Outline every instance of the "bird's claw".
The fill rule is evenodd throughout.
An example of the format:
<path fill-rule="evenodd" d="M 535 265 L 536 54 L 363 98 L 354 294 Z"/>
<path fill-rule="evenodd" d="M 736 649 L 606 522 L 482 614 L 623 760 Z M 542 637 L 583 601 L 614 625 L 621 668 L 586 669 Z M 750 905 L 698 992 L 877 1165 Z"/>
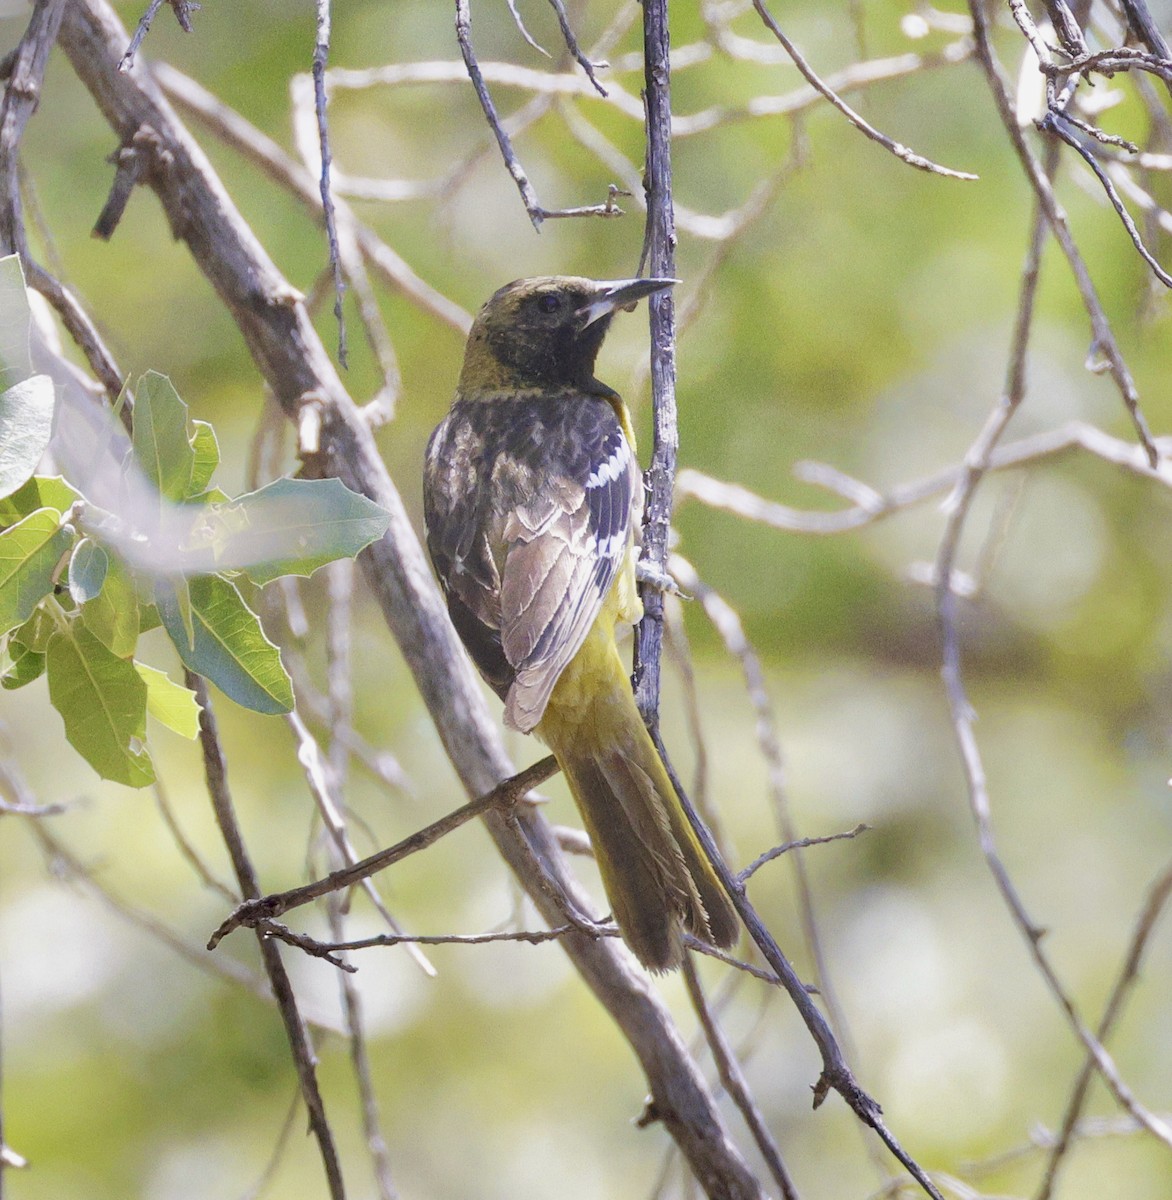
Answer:
<path fill-rule="evenodd" d="M 672 595 L 685 600 L 692 599 L 687 593 L 683 592 L 674 579 L 662 568 L 658 564 L 646 559 L 640 559 L 636 564 L 636 579 L 639 584 L 652 588 L 660 592 Z"/>

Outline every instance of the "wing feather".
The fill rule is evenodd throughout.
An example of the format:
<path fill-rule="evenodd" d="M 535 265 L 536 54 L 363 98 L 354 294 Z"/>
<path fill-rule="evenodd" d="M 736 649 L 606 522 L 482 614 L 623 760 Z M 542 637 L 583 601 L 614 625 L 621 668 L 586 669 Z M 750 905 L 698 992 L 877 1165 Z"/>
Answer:
<path fill-rule="evenodd" d="M 424 496 L 429 548 L 460 634 L 485 678 L 506 700 L 505 722 L 525 732 L 539 723 L 557 679 L 584 642 L 626 556 L 641 497 L 637 463 L 610 401 L 603 397 L 576 393 L 456 403 L 429 443 Z"/>

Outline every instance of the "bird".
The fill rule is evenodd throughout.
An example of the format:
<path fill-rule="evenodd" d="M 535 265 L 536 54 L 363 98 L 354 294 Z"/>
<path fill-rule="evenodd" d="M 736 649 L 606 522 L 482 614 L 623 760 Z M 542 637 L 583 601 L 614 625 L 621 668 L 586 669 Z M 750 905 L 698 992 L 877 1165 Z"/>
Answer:
<path fill-rule="evenodd" d="M 518 279 L 498 289 L 480 310 L 471 327 L 453 403 L 427 443 L 424 471 L 424 510 L 427 544 L 456 631 L 486 682 L 503 701 L 505 726 L 537 736 L 554 753 L 590 838 L 608 902 L 623 938 L 638 960 L 653 973 L 670 970 L 682 963 L 685 933 L 722 948 L 733 946 L 740 931 L 736 911 L 689 821 L 637 707 L 617 646 L 615 631 L 643 616 L 636 585 L 637 543 L 644 491 L 629 411 L 619 394 L 594 376 L 596 359 L 615 312 L 671 287 L 676 280 L 648 277 L 601 281 L 569 275 Z"/>

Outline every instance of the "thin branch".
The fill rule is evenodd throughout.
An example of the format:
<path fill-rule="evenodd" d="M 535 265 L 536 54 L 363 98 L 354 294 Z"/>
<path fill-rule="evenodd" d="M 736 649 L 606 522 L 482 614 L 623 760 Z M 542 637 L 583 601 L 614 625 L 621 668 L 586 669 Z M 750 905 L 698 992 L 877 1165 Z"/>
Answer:
<path fill-rule="evenodd" d="M 598 80 L 595 71 L 595 67 L 607 65 L 593 63 L 582 51 L 577 41 L 564 6 L 563 0 L 547 0 L 555 11 L 567 49 L 585 73 L 596 91 L 604 99 L 607 95 L 607 91 Z"/>
<path fill-rule="evenodd" d="M 152 787 L 157 809 L 181 856 L 189 865 L 204 885 L 228 902 L 234 904 L 239 903 L 239 896 L 217 877 L 204 861 L 179 824 L 162 781 L 157 778 Z"/>
<path fill-rule="evenodd" d="M 350 887 L 408 856 L 428 847 L 468 821 L 495 808 L 507 808 L 517 803 L 531 790 L 552 776 L 558 770 L 556 758 L 547 756 L 534 765 L 502 782 L 494 788 L 392 846 L 353 864 L 332 872 L 320 880 L 280 893 L 247 898 L 215 931 L 208 943 L 208 949 L 213 950 L 226 935 L 239 926 L 254 926 L 262 920 L 273 920 L 288 911 L 340 889 Z"/>
<path fill-rule="evenodd" d="M 345 1191 L 336 1147 L 317 1081 L 315 1053 L 277 946 L 258 932 L 261 955 L 282 1018 L 309 1118 L 310 1127 L 317 1141 L 332 1200 L 344 1200 Z M 200 706 L 199 735 L 209 796 L 242 893 L 248 899 L 260 896 L 257 877 L 238 825 L 227 781 L 227 768 L 206 683 L 201 676 L 185 670 L 185 685 L 195 693 Z"/>
<path fill-rule="evenodd" d="M 933 1181 L 901 1144 L 883 1120 L 881 1107 L 859 1084 L 845 1059 L 831 1027 L 812 999 L 807 988 L 749 900 L 744 884 L 735 876 L 721 857 L 710 832 L 703 824 L 679 782 L 657 730 L 652 730 L 654 740 L 682 807 L 722 886 L 732 901 L 748 933 L 786 991 L 819 1050 L 822 1060 L 822 1072 L 813 1090 L 813 1106 L 818 1108 L 832 1090 L 838 1093 L 863 1124 L 872 1129 L 892 1154 L 933 1200 L 943 1200 Z"/>
<path fill-rule="evenodd" d="M 773 1179 L 785 1200 L 797 1200 L 798 1192 L 778 1147 L 769 1131 L 765 1118 L 757 1105 L 734 1052 L 709 1006 L 692 958 L 686 955 L 682 967 L 685 985 L 702 1027 L 722 1084 L 742 1115 Z"/>
<path fill-rule="evenodd" d="M 275 142 L 191 78 L 165 63 L 152 64 L 152 74 L 173 101 L 208 127 L 221 139 L 244 155 L 280 186 L 288 190 L 317 216 L 321 214 L 321 199 L 317 181 Z M 335 199 L 335 213 L 342 227 L 352 223 L 355 238 L 363 255 L 392 288 L 428 313 L 462 334 L 466 334 L 471 324 L 470 315 L 419 277 L 402 258 L 356 218 L 349 206 Z"/>
<path fill-rule="evenodd" d="M 679 554 L 673 554 L 670 563 L 672 573 L 697 599 L 724 642 L 726 649 L 739 661 L 756 719 L 755 735 L 766 765 L 773 811 L 780 835 L 791 848 L 801 843 L 790 809 L 785 765 L 776 719 L 759 658 L 745 635 L 739 616 L 727 601 L 701 579 L 693 566 Z M 831 1024 L 848 1053 L 852 1052 L 846 1019 L 837 997 L 815 915 L 813 892 L 804 857 L 796 854 L 793 861 L 798 911 L 806 948 L 814 967 L 816 983 L 824 1001 Z M 759 861 L 737 877 L 742 884 L 761 865 Z M 776 848 L 766 855 L 774 858 L 784 850 Z"/>
<path fill-rule="evenodd" d="M 829 835 L 805 837 L 773 847 L 759 855 L 753 862 L 739 872 L 737 878 L 744 883 L 763 866 L 783 855 L 797 849 L 804 849 L 817 845 L 821 845 L 842 840 L 851 840 L 873 828 L 864 823 L 860 823 L 852 829 Z"/>
<path fill-rule="evenodd" d="M 300 1088 L 294 1090 L 292 1099 L 282 1123 L 270 1157 L 253 1185 L 242 1194 L 241 1200 L 259 1200 L 268 1189 L 278 1169 L 291 1140 L 291 1135 L 300 1106 Z"/>
<path fill-rule="evenodd" d="M 348 867 L 353 867 L 359 860 L 347 832 L 330 766 L 323 761 L 319 746 L 295 710 L 286 719 L 297 740 L 297 757 L 336 855 Z M 376 910 L 393 930 L 398 930 L 398 923 L 387 907 L 369 877 L 363 877 L 358 882 Z M 434 971 L 423 955 L 413 955 L 425 974 L 434 975 Z"/>
<path fill-rule="evenodd" d="M 1058 232 L 1041 190 L 1037 194 L 1005 384 L 1001 398 L 966 457 L 964 470 L 948 506 L 948 518 L 935 563 L 936 601 L 942 644 L 942 673 L 970 807 L 985 861 L 1042 977 L 1120 1104 L 1156 1136 L 1172 1145 L 1172 1130 L 1138 1102 L 1122 1079 L 1113 1061 L 1079 1016 L 1042 947 L 1043 929 L 1031 918 L 997 850 L 984 767 L 974 728 L 975 716 L 963 683 L 957 612 L 958 599 L 952 581 L 962 533 L 979 484 L 984 475 L 991 453 L 1018 409 L 1026 390 L 1026 366 L 1043 245 L 1048 231 Z M 982 55 L 990 53 L 978 7 L 973 8 Z M 1038 166 L 1038 178 L 1046 181 L 1045 193 L 1052 198 L 1048 180 L 1055 163 L 1052 153 L 1048 171 Z"/>
<path fill-rule="evenodd" d="M 169 4 L 181 29 L 188 33 L 194 32 L 190 17 L 191 12 L 199 9 L 200 5 L 192 0 L 150 0 L 150 4 L 140 20 L 125 52 L 118 64 L 119 71 L 127 71 L 133 66 L 136 54 L 150 28 L 154 18 L 164 2 Z"/>
<path fill-rule="evenodd" d="M 1153 468 L 1158 464 L 1159 453 L 1140 405 L 1138 392 L 1118 345 L 1086 265 L 1069 229 L 1064 212 L 1056 199 L 1049 177 L 1026 142 L 1019 126 L 1007 83 L 992 46 L 987 14 L 980 0 L 970 0 L 977 54 L 1004 128 L 1015 150 L 1051 231 L 1068 262 L 1091 324 L 1095 350 L 1104 356 L 1129 413 L 1138 438 Z"/>
<path fill-rule="evenodd" d="M 0 253 L 18 253 L 23 263 L 29 259 L 22 214 L 19 166 L 19 149 L 27 123 L 35 110 L 41 94 L 48 57 L 64 16 L 65 0 L 36 0 L 28 25 L 17 47 L 0 105 Z"/>
<path fill-rule="evenodd" d="M 456 34 L 468 77 L 473 86 L 482 109 L 500 149 L 504 162 L 517 187 L 530 220 L 537 232 L 545 219 L 557 216 L 614 215 L 608 211 L 600 213 L 594 208 L 579 209 L 547 210 L 540 204 L 535 191 L 516 154 L 512 142 L 501 121 L 471 44 L 471 23 L 470 0 L 456 0 Z"/>
<path fill-rule="evenodd" d="M 1157 921 L 1172 897 L 1172 866 L 1167 866 L 1150 887 L 1146 901 L 1137 919 L 1123 964 L 1106 1004 L 1094 1036 L 1100 1044 L 1105 1043 L 1120 1016 L 1131 989 L 1138 979 L 1140 966 Z M 1036 1200 L 1051 1200 L 1059 1169 L 1080 1131 L 1083 1106 L 1097 1065 L 1094 1056 L 1088 1053 L 1081 1067 L 1070 1096 L 1060 1130 L 1054 1138 Z"/>
<path fill-rule="evenodd" d="M 329 250 L 329 263 L 333 278 L 335 298 L 333 309 L 338 329 L 338 359 L 344 369 L 349 365 L 343 302 L 345 288 L 334 205 L 331 189 L 331 155 L 330 151 L 325 76 L 329 58 L 331 19 L 331 0 L 316 0 L 316 37 L 312 65 L 320 163 L 319 187 Z"/>
<path fill-rule="evenodd" d="M 537 945 L 559 940 L 569 935 L 583 932 L 581 925 L 567 924 L 544 930 L 497 931 L 471 935 L 449 934 L 427 935 L 403 933 L 378 934 L 363 938 L 325 942 L 294 933 L 276 922 L 266 919 L 259 922 L 257 927 L 268 935 L 305 950 L 315 956 L 327 957 L 340 952 L 382 947 L 402 946 L 479 945 L 507 942 Z M 594 925 L 589 932 L 593 937 L 621 937 L 616 925 Z"/>
<path fill-rule="evenodd" d="M 1167 287 L 1172 287 L 1172 275 L 1165 271 L 1158 261 L 1145 245 L 1139 232 L 1106 171 L 1093 154 L 1067 127 L 1069 120 L 1064 114 L 1052 109 L 1038 123 L 1039 129 L 1052 133 L 1077 152 L 1087 164 L 1098 179 L 1137 251 L 1151 269 L 1156 278 Z"/>
<path fill-rule="evenodd" d="M 954 179 L 969 181 L 978 179 L 976 175 L 942 166 L 916 153 L 873 127 L 816 74 L 797 48 L 783 32 L 763 0 L 753 0 L 753 6 L 766 26 L 774 35 L 810 86 L 824 98 L 864 135 L 882 146 L 902 161 L 915 168 Z"/>
<path fill-rule="evenodd" d="M 945 468 L 921 479 L 879 493 L 858 481 L 850 481 L 864 498 L 843 509 L 831 512 L 800 509 L 765 499 L 738 484 L 718 480 L 688 467 L 677 476 L 677 491 L 682 500 L 691 497 L 711 506 L 774 528 L 809 536 L 830 536 L 860 529 L 951 491 L 964 476 L 964 465 Z M 1081 421 L 1075 421 L 999 446 L 991 451 L 985 473 L 1021 469 L 1079 450 L 1136 475 L 1172 488 L 1172 464 L 1168 460 L 1172 445 L 1167 438 L 1155 442 L 1161 454 L 1159 466 L 1153 469 L 1143 446 L 1125 442 Z M 820 473 L 819 483 L 829 479 Z"/>

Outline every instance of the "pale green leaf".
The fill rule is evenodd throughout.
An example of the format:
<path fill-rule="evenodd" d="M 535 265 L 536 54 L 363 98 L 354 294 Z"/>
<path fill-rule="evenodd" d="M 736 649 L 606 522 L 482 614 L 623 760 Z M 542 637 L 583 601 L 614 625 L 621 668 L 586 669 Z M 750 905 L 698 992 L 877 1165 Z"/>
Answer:
<path fill-rule="evenodd" d="M 134 580 L 116 556 L 108 556 L 106 572 L 99 592 L 82 605 L 80 612 L 82 622 L 104 645 L 120 658 L 126 658 L 133 654 L 140 631 L 140 607 Z"/>
<path fill-rule="evenodd" d="M 220 460 L 219 446 L 213 427 L 206 422 L 199 420 L 192 421 L 193 431 L 190 438 L 190 443 L 193 453 L 193 461 L 187 496 L 192 497 L 202 492 L 207 488 Z"/>
<path fill-rule="evenodd" d="M 70 594 L 76 603 L 81 605 L 94 598 L 100 593 L 108 573 L 109 557 L 102 547 L 84 536 L 75 544 L 68 567 L 68 585 Z"/>
<path fill-rule="evenodd" d="M 80 494 L 59 476 L 34 476 L 16 491 L 0 500 L 0 526 L 8 526 L 42 508 L 52 508 L 62 515 L 68 512 L 75 501 L 80 500 Z"/>
<path fill-rule="evenodd" d="M 148 372 L 141 379 L 136 393 L 132 442 L 135 456 L 144 473 L 164 498 L 177 502 L 187 498 L 191 483 L 195 454 L 188 436 L 188 409 L 167 378 L 155 372 Z"/>
<path fill-rule="evenodd" d="M 55 400 L 55 390 L 49 375 L 36 375 L 16 383 L 0 394 L 0 497 L 8 496 L 27 482 L 33 475 L 50 441 Z"/>
<path fill-rule="evenodd" d="M 5 633 L 28 620 L 37 604 L 53 590 L 53 573 L 72 542 L 73 532 L 61 526 L 61 515 L 55 510 L 46 508 L 37 511 L 0 534 L 0 633 Z"/>
<path fill-rule="evenodd" d="M 147 709 L 149 714 L 172 731 L 190 740 L 194 740 L 198 736 L 200 707 L 193 691 L 171 680 L 167 674 L 136 660 L 133 665 L 147 686 Z"/>
<path fill-rule="evenodd" d="M 49 693 L 51 701 L 64 720 L 67 739 L 101 777 L 139 788 L 155 781 L 154 767 L 144 744 L 147 686 L 130 661 L 116 656 L 80 623 L 74 623 L 66 631 L 58 630 L 49 641 L 47 656 Z"/>
<path fill-rule="evenodd" d="M 43 654 L 46 650 L 49 639 L 57 627 L 56 622 L 44 606 L 38 606 L 27 621 L 13 630 L 9 636 L 11 641 L 19 642 L 27 648 Z"/>
<path fill-rule="evenodd" d="M 173 584 L 162 580 L 156 586 L 157 604 L 162 623 L 186 666 L 205 676 L 235 702 L 260 713 L 272 714 L 288 712 L 293 708 L 292 684 L 282 665 L 277 647 L 266 637 L 257 617 L 231 583 L 219 576 L 201 576 L 189 580 L 190 609 L 194 638 L 189 642 Z"/>
<path fill-rule="evenodd" d="M 45 670 L 46 656 L 14 638 L 10 638 L 4 651 L 0 656 L 0 685 L 6 690 L 15 690 L 26 685 L 40 676 Z"/>
<path fill-rule="evenodd" d="M 385 532 L 389 516 L 380 506 L 350 490 L 337 479 L 303 480 L 284 478 L 222 506 L 213 507 L 201 532 L 221 569 L 244 569 L 257 584 L 288 573 L 308 576 L 325 563 L 354 555 Z"/>

